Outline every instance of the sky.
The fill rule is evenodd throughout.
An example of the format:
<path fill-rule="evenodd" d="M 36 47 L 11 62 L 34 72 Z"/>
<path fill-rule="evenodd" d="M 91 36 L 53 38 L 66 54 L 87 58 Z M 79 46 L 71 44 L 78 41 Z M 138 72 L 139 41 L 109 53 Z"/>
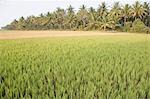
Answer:
<path fill-rule="evenodd" d="M 106 3 L 109 7 L 115 2 L 119 1 L 122 5 L 125 4 L 131 4 L 135 2 L 137 0 L 0 0 L 0 28 L 8 24 L 14 20 L 14 19 L 18 19 L 22 16 L 26 17 L 32 15 L 38 16 L 41 13 L 45 13 L 54 11 L 57 7 L 63 8 L 65 9 L 70 5 L 72 5 L 75 9 L 76 11 L 83 3 L 88 8 L 92 6 L 92 7 L 97 8 L 101 3 L 105 1 Z M 150 2 L 150 0 L 139 0 L 137 1 L 144 2 Z"/>

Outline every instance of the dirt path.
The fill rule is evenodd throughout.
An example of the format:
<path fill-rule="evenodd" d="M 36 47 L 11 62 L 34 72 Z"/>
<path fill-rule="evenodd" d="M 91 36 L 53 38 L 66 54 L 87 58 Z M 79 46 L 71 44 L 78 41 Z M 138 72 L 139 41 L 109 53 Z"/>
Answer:
<path fill-rule="evenodd" d="M 16 39 L 25 38 L 29 38 L 44 37 L 61 37 L 76 36 L 93 36 L 108 35 L 131 35 L 131 33 L 127 33 L 115 32 L 107 32 L 91 31 L 0 31 L 0 39 Z"/>

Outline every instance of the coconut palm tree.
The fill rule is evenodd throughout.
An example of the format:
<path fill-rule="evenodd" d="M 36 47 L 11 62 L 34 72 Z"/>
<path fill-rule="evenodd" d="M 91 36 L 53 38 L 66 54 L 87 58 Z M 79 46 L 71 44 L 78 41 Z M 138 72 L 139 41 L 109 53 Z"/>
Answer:
<path fill-rule="evenodd" d="M 127 19 L 131 17 L 131 6 L 129 4 L 125 4 L 122 9 L 122 16 L 124 20 L 124 24 L 127 20 Z"/>
<path fill-rule="evenodd" d="M 17 30 L 18 28 L 18 21 L 16 19 L 12 22 L 11 23 L 8 28 L 9 29 L 13 30 Z"/>
<path fill-rule="evenodd" d="M 77 20 L 75 15 L 74 8 L 70 5 L 67 10 L 67 12 L 64 23 L 65 24 L 65 28 L 68 29 L 73 29 L 71 28 L 75 27 L 76 23 Z"/>
<path fill-rule="evenodd" d="M 90 7 L 89 12 L 89 23 L 88 23 L 86 28 L 84 29 L 89 30 L 93 30 L 94 29 L 95 30 L 99 28 L 100 24 L 99 20 L 98 22 L 98 17 L 97 13 L 93 7 Z"/>
<path fill-rule="evenodd" d="M 55 15 L 54 14 L 55 18 L 55 23 L 56 21 L 55 25 L 56 24 L 58 29 L 63 29 L 63 25 L 65 17 L 65 13 L 66 14 L 64 9 L 58 8 L 57 9 L 54 13 Z"/>
<path fill-rule="evenodd" d="M 22 16 L 18 21 L 16 20 L 11 23 L 11 24 L 6 26 L 6 28 L 11 29 L 18 29 L 22 30 L 27 29 L 34 29 L 38 30 L 47 29 L 67 29 L 71 30 L 80 29 L 85 29 L 89 30 L 94 29 L 94 30 L 98 29 L 102 29 L 105 30 L 109 28 L 112 29 L 116 29 L 122 26 L 129 21 L 133 21 L 132 22 L 137 18 L 139 18 L 146 24 L 144 25 L 150 26 L 150 7 L 148 2 L 144 2 L 143 4 L 139 4 L 141 3 L 137 1 L 132 7 L 128 4 L 127 4 L 122 7 L 121 6 L 119 3 L 119 2 L 114 3 L 114 4 L 110 10 L 108 10 L 106 5 L 104 1 L 101 5 L 100 5 L 98 9 L 94 9 L 93 7 L 90 7 L 88 11 L 84 5 L 81 6 L 77 13 L 75 13 L 74 8 L 70 5 L 66 10 L 59 8 L 56 9 L 56 11 L 50 13 L 49 11 L 47 14 L 42 14 L 42 13 L 38 16 L 33 16 L 27 17 L 25 20 Z"/>
<path fill-rule="evenodd" d="M 121 14 L 121 7 L 119 3 L 120 2 L 115 2 L 110 12 L 111 17 L 115 17 L 119 18 Z"/>
<path fill-rule="evenodd" d="M 91 12 L 92 13 L 96 13 L 96 10 L 92 7 L 89 8 L 89 14 Z"/>
<path fill-rule="evenodd" d="M 113 6 L 108 15 L 113 21 L 117 27 L 118 26 L 120 25 L 119 21 L 122 20 L 122 13 L 121 12 L 122 10 L 120 5 L 119 2 L 115 2 Z"/>
<path fill-rule="evenodd" d="M 45 20 L 45 25 L 46 29 L 54 29 L 54 27 L 52 26 L 54 26 L 52 22 L 53 22 L 54 18 L 53 13 L 47 12 L 46 17 L 45 15 L 46 22 Z"/>
<path fill-rule="evenodd" d="M 143 6 L 148 14 L 149 12 L 150 14 L 149 9 L 150 11 L 150 3 L 146 2 L 145 3 L 144 1 Z"/>
<path fill-rule="evenodd" d="M 106 16 L 108 12 L 108 10 L 105 2 L 102 2 L 102 3 L 99 7 L 97 11 L 97 13 L 99 17 Z"/>
<path fill-rule="evenodd" d="M 150 26 L 150 4 L 146 2 L 144 2 L 143 7 L 145 8 L 145 12 L 148 14 L 144 16 L 146 17 L 144 17 L 143 20 L 145 24 L 145 25 Z"/>
<path fill-rule="evenodd" d="M 84 29 L 85 28 L 87 23 L 88 23 L 88 12 L 85 6 L 86 5 L 82 5 L 79 9 L 80 9 L 77 14 L 78 21 L 78 25 L 80 25 L 77 27 L 81 27 L 79 28 Z"/>
<path fill-rule="evenodd" d="M 105 17 L 103 16 L 100 21 L 100 29 L 104 30 L 104 32 L 107 28 L 111 29 L 114 29 L 115 27 L 115 22 L 108 16 Z"/>
<path fill-rule="evenodd" d="M 67 14 L 74 14 L 74 8 L 70 5 L 67 9 Z"/>
<path fill-rule="evenodd" d="M 28 18 L 27 16 L 26 23 L 27 23 L 26 26 L 27 30 L 33 30 L 34 26 L 34 23 L 33 25 L 35 17 L 33 16 L 29 16 Z"/>
<path fill-rule="evenodd" d="M 139 3 L 139 1 L 136 1 L 135 4 L 133 4 L 131 11 L 132 17 L 135 19 L 140 18 L 141 19 L 145 16 L 147 15 L 146 8 L 143 7 L 142 4 Z"/>
<path fill-rule="evenodd" d="M 24 30 L 26 26 L 26 21 L 23 16 L 19 19 L 18 24 L 18 29 L 20 30 Z"/>

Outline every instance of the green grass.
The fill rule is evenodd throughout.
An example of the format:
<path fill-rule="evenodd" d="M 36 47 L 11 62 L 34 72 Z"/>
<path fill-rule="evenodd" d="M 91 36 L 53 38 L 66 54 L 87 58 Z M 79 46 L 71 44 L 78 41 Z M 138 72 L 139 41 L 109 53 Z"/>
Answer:
<path fill-rule="evenodd" d="M 46 99 L 106 99 L 149 99 L 150 97 L 150 45 L 150 38 L 145 35 L 139 35 L 131 36 L 115 36 L 81 37 L 67 37 L 45 38 L 28 39 L 8 40 L 0 40 L 0 98 L 10 99 L 19 98 L 24 98 L 28 99 L 30 98 L 39 99 L 37 98 Z"/>

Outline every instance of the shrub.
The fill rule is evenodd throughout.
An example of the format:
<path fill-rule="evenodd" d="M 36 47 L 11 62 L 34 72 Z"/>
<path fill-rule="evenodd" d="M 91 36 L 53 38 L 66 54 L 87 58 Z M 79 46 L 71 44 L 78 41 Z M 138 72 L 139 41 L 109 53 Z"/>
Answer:
<path fill-rule="evenodd" d="M 130 29 L 131 32 L 134 32 L 145 33 L 149 32 L 149 28 L 145 26 L 145 25 L 140 19 L 136 19 L 132 24 L 132 27 Z"/>
<path fill-rule="evenodd" d="M 150 27 L 145 27 L 143 30 L 145 33 L 150 34 Z"/>
<path fill-rule="evenodd" d="M 123 32 L 127 32 L 130 31 L 131 25 L 132 27 L 132 22 L 126 22 L 125 21 L 124 26 L 122 29 Z"/>

